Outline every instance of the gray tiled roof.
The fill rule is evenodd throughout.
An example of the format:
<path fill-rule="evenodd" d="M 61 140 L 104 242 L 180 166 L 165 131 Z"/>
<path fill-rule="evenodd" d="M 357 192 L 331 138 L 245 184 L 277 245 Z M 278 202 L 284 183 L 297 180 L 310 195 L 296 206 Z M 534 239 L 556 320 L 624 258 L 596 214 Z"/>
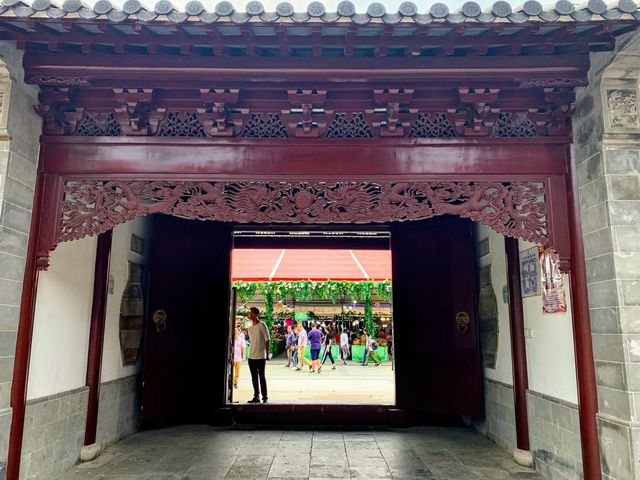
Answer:
<path fill-rule="evenodd" d="M 66 0 L 60 5 L 47 0 L 33 0 L 30 4 L 17 0 L 3 0 L 0 9 L 1 17 L 17 17 L 101 19 L 116 22 L 128 20 L 171 22 L 175 23 L 192 22 L 214 23 L 281 22 L 301 23 L 306 22 L 335 22 L 359 24 L 378 23 L 384 24 L 413 23 L 417 24 L 440 23 L 458 24 L 466 22 L 473 23 L 505 22 L 510 23 L 572 21 L 640 20 L 640 9 L 634 0 L 618 0 L 608 4 L 601 0 L 592 0 L 577 6 L 568 0 L 558 0 L 554 5 L 544 6 L 536 0 L 528 0 L 518 7 L 514 7 L 506 1 L 499 0 L 483 10 L 477 2 L 467 1 L 454 11 L 443 3 L 434 3 L 424 11 L 414 3 L 407 1 L 402 3 L 396 12 L 388 11 L 382 3 L 371 3 L 365 13 L 357 13 L 354 4 L 349 1 L 340 1 L 335 12 L 327 12 L 324 4 L 318 1 L 312 1 L 305 11 L 295 11 L 293 5 L 287 2 L 278 3 L 275 12 L 267 12 L 259 1 L 253 0 L 246 4 L 244 11 L 238 11 L 231 2 L 224 0 L 216 4 L 213 11 L 206 10 L 203 4 L 196 0 L 189 1 L 181 11 L 167 0 L 159 0 L 152 9 L 148 9 L 138 0 L 127 0 L 120 10 L 108 0 L 98 0 L 92 7 L 79 0 Z"/>

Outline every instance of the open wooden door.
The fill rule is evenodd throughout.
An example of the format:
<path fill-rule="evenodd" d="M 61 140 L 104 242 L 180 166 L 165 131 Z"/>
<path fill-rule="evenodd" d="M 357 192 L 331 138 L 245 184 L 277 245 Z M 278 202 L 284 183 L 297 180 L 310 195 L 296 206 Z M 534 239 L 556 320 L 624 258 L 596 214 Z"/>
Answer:
<path fill-rule="evenodd" d="M 478 419 L 483 413 L 482 378 L 476 317 L 475 261 L 472 222 L 453 217 L 442 217 L 433 220 L 393 225 L 391 237 L 393 268 L 394 348 L 396 359 L 396 397 L 398 407 L 416 411 L 463 415 Z"/>
<path fill-rule="evenodd" d="M 217 409 L 225 404 L 226 358 L 229 334 L 230 259 L 232 242 L 231 227 L 226 224 L 215 222 L 202 222 L 159 216 L 154 221 L 153 239 L 151 251 L 148 315 L 145 328 L 144 362 L 142 396 L 142 427 L 164 426 L 179 423 L 204 423 L 210 421 Z"/>

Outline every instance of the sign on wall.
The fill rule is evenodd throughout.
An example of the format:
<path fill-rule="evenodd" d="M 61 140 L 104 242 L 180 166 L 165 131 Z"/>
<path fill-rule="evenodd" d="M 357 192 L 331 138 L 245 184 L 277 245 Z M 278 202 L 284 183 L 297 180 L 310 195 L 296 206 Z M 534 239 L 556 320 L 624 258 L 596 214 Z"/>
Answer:
<path fill-rule="evenodd" d="M 543 312 L 548 313 L 567 312 L 566 297 L 563 285 L 563 276 L 559 266 L 559 255 L 550 249 L 541 247 L 540 260 L 543 303 Z"/>
<path fill-rule="evenodd" d="M 522 297 L 528 297 L 542 294 L 541 293 L 540 265 L 539 260 L 538 247 L 533 247 L 524 251 L 520 252 L 520 263 L 521 283 Z"/>

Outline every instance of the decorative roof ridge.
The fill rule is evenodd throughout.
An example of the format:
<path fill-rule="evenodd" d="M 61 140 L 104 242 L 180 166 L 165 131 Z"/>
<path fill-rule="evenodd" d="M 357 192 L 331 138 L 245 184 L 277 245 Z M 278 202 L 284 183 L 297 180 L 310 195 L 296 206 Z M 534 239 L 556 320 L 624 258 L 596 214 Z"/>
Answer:
<path fill-rule="evenodd" d="M 29 17 L 59 19 L 67 17 L 72 18 L 104 20 L 117 23 L 127 20 L 150 22 L 186 23 L 191 22 L 243 24 L 250 21 L 260 23 L 290 22 L 294 24 L 307 22 L 330 23 L 338 22 L 362 25 L 370 23 L 396 24 L 401 23 L 429 24 L 435 22 L 457 24 L 466 22 L 477 23 L 490 23 L 494 22 L 509 23 L 571 21 L 579 22 L 617 20 L 640 20 L 640 7 L 634 0 L 617 0 L 607 3 L 603 0 L 591 0 L 575 6 L 570 0 L 557 0 L 555 4 L 544 6 L 537 0 L 527 0 L 516 7 L 504 0 L 498 0 L 483 10 L 479 4 L 468 0 L 452 12 L 445 3 L 435 2 L 424 11 L 419 11 L 416 3 L 405 1 L 399 5 L 397 12 L 388 12 L 382 3 L 374 2 L 367 7 L 366 12 L 356 12 L 355 4 L 348 0 L 339 2 L 335 12 L 327 12 L 324 3 L 315 0 L 310 2 L 306 10 L 296 12 L 292 4 L 285 1 L 278 4 L 274 12 L 267 12 L 261 2 L 252 0 L 246 4 L 244 11 L 239 10 L 228 0 L 219 1 L 212 11 L 208 11 L 199 0 L 190 0 L 181 11 L 168 0 L 159 0 L 151 10 L 139 0 L 127 0 L 120 9 L 108 0 L 97 0 L 93 7 L 79 0 L 65 0 L 61 5 L 48 0 L 34 0 L 30 3 L 19 0 L 2 0 L 0 7 L 0 17 L 10 17 L 25 18 Z"/>

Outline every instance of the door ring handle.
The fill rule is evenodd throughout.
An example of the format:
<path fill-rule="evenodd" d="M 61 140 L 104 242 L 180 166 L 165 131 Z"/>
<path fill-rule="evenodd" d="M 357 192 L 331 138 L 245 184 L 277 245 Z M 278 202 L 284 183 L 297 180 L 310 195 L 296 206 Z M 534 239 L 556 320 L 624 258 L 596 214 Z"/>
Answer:
<path fill-rule="evenodd" d="M 465 334 L 469 331 L 470 321 L 470 317 L 468 313 L 464 311 L 456 313 L 456 325 L 457 331 L 461 334 Z"/>

